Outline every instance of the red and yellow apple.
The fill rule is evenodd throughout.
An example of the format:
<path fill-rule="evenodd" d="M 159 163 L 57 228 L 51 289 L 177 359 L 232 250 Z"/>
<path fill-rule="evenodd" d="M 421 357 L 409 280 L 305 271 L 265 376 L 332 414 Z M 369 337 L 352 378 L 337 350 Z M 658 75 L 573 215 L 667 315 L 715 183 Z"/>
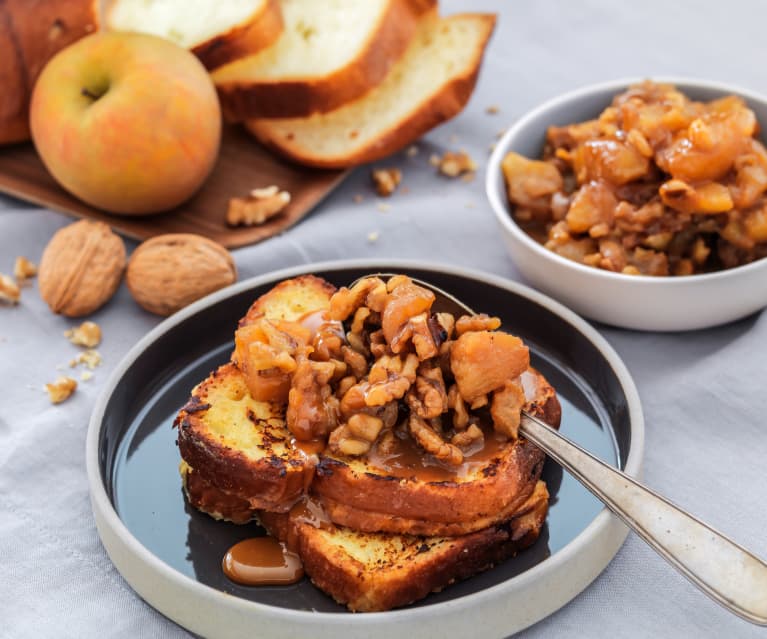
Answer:
<path fill-rule="evenodd" d="M 126 214 L 148 214 L 170 209 L 186 200 L 199 188 L 211 171 L 217 156 L 221 134 L 221 114 L 216 92 L 208 73 L 192 53 L 165 40 L 149 35 L 113 32 L 91 35 L 60 51 L 45 67 L 35 84 L 30 107 L 30 127 L 35 146 L 47 169 L 62 187 L 90 205 L 111 212 Z"/>

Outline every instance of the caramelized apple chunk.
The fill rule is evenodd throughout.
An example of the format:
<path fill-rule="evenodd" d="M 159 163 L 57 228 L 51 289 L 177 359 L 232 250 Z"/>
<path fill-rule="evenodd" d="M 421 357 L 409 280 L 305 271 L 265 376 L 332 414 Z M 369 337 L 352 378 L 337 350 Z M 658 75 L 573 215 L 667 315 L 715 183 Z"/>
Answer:
<path fill-rule="evenodd" d="M 501 387 L 509 380 L 516 378 L 529 367 L 530 362 L 528 349 L 518 337 L 502 332 L 481 331 L 465 333 L 455 341 L 451 350 L 450 363 L 461 396 L 470 403 L 482 396 Z"/>

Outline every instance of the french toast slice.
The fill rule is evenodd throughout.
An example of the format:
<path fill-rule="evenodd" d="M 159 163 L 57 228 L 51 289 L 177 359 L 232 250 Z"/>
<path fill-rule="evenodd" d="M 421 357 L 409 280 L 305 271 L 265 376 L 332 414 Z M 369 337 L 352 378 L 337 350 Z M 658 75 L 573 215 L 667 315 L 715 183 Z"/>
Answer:
<path fill-rule="evenodd" d="M 226 363 L 193 389 L 191 398 L 178 414 L 175 424 L 178 428 L 178 444 L 182 458 L 195 469 L 195 474 L 226 494 L 238 496 L 254 508 L 286 511 L 304 493 L 314 474 L 316 459 L 290 444 L 291 434 L 286 425 L 284 407 L 268 402 L 255 400 L 250 394 L 243 374 L 233 363 Z M 296 320 L 307 312 L 327 308 L 335 287 L 317 277 L 306 275 L 281 283 L 253 303 L 242 321 L 247 322 L 261 316 L 276 320 Z"/>
<path fill-rule="evenodd" d="M 340 526 L 318 527 L 308 523 L 294 523 L 286 515 L 264 512 L 258 514 L 261 523 L 274 537 L 293 544 L 301 558 L 307 575 L 316 586 L 353 611 L 366 612 L 387 610 L 412 603 L 457 581 L 465 579 L 485 570 L 530 546 L 538 539 L 548 510 L 548 492 L 544 482 L 537 481 L 530 495 L 506 521 L 469 534 L 455 537 L 367 533 Z"/>
<path fill-rule="evenodd" d="M 545 457 L 544 452 L 527 440 L 520 438 L 502 443 L 488 455 L 487 448 L 476 458 L 468 457 L 460 472 L 448 479 L 441 477 L 431 480 L 409 470 L 392 472 L 375 464 L 375 456 L 351 458 L 326 454 L 320 459 L 312 489 L 334 522 L 361 530 L 424 534 L 464 534 L 504 520 L 528 498 L 540 476 Z M 560 426 L 561 408 L 554 389 L 539 371 L 530 368 L 522 377 L 526 398 L 525 410 L 555 428 Z"/>

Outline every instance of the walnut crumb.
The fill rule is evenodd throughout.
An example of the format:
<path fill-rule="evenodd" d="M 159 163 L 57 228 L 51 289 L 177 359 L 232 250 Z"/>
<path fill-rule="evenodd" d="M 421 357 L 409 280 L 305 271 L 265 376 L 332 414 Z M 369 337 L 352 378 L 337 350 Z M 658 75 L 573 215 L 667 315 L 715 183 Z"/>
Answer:
<path fill-rule="evenodd" d="M 20 288 L 12 278 L 4 274 L 0 273 L 0 301 L 9 304 L 18 304 L 20 297 Z"/>
<path fill-rule="evenodd" d="M 378 196 L 387 197 L 393 194 L 397 187 L 400 183 L 402 178 L 402 174 L 400 170 L 396 168 L 386 168 L 382 169 L 374 169 L 371 173 L 371 177 Z"/>
<path fill-rule="evenodd" d="M 262 224 L 283 211 L 291 201 L 291 195 L 286 191 L 282 191 L 275 185 L 252 190 L 247 198 L 234 197 L 230 199 L 226 219 L 227 224 L 231 226 L 249 226 Z"/>
<path fill-rule="evenodd" d="M 14 268 L 14 276 L 19 284 L 23 284 L 28 279 L 34 277 L 37 273 L 37 266 L 25 257 L 22 256 L 18 256 L 15 261 Z"/>
<path fill-rule="evenodd" d="M 487 114 L 492 115 L 499 114 L 500 110 L 499 106 L 495 105 L 488 105 L 485 110 Z"/>
<path fill-rule="evenodd" d="M 391 208 L 392 207 L 388 204 L 379 202 L 377 205 L 377 209 L 381 212 L 384 213 L 388 212 Z"/>
<path fill-rule="evenodd" d="M 367 236 L 367 242 L 372 244 L 373 243 L 377 242 L 380 236 L 380 232 L 378 231 L 371 231 Z"/>
<path fill-rule="evenodd" d="M 449 177 L 453 178 L 476 171 L 477 165 L 465 151 L 453 152 L 447 151 L 443 155 L 439 160 L 438 168 L 440 173 Z"/>
<path fill-rule="evenodd" d="M 408 158 L 412 158 L 419 154 L 419 148 L 415 145 L 410 145 L 412 146 L 408 147 L 405 153 Z"/>
<path fill-rule="evenodd" d="M 89 348 L 94 348 L 100 344 L 102 336 L 99 325 L 91 321 L 86 321 L 79 326 L 68 329 L 64 334 L 72 344 Z"/>
<path fill-rule="evenodd" d="M 94 374 L 92 372 L 88 371 L 83 371 L 80 376 L 81 381 L 88 381 L 93 378 Z"/>
<path fill-rule="evenodd" d="M 45 385 L 45 390 L 48 392 L 51 403 L 58 404 L 66 400 L 73 394 L 77 387 L 77 381 L 69 377 L 61 376 L 54 382 Z"/>
<path fill-rule="evenodd" d="M 92 371 L 102 363 L 102 359 L 100 354 L 97 350 L 89 349 L 79 354 L 77 357 L 70 361 L 69 366 L 74 369 L 78 364 L 82 364 Z"/>

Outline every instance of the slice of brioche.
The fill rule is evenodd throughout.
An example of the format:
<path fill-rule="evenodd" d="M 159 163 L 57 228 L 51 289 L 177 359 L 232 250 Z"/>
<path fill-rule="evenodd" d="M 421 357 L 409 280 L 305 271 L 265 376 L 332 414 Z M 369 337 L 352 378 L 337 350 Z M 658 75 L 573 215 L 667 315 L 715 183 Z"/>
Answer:
<path fill-rule="evenodd" d="M 283 28 L 282 16 L 278 0 L 220 0 L 213 2 L 206 0 L 185 0 L 182 7 L 178 3 L 165 0 L 114 0 L 107 13 L 106 23 L 109 30 L 141 32 L 162 37 L 192 51 L 208 69 L 213 69 L 236 59 L 254 54 L 272 45 L 279 37 Z"/>
<path fill-rule="evenodd" d="M 423 18 L 417 35 L 408 50 L 381 84 L 360 98 L 333 111 L 306 118 L 250 119 L 246 121 L 247 128 L 260 142 L 296 162 L 316 167 L 337 168 L 347 167 L 380 159 L 402 148 L 438 124 L 458 114 L 468 101 L 476 81 L 486 44 L 495 25 L 495 15 L 467 14 L 440 19 L 432 15 Z"/>
<path fill-rule="evenodd" d="M 182 459 L 194 468 L 197 476 L 234 498 L 234 509 L 243 510 L 245 502 L 249 507 L 285 511 L 304 493 L 312 478 L 316 460 L 290 445 L 291 434 L 286 426 L 284 406 L 254 400 L 249 394 L 243 375 L 234 364 L 229 363 L 222 366 L 194 389 L 190 400 L 180 411 L 175 422 L 178 427 L 178 443 Z M 242 321 L 262 316 L 272 319 L 297 320 L 308 311 L 326 309 L 335 287 L 311 274 L 283 282 L 256 300 Z M 243 516 L 221 516 L 235 521 Z M 216 509 L 202 508 L 215 516 Z"/>
<path fill-rule="evenodd" d="M 329 111 L 360 96 L 381 82 L 395 62 L 400 58 L 413 38 L 421 14 L 436 4 L 435 0 L 325 0 L 280 0 L 285 27 L 279 39 L 270 47 L 255 55 L 237 60 L 216 70 L 213 75 L 225 115 L 230 119 L 238 121 L 255 117 L 299 117 Z"/>
<path fill-rule="evenodd" d="M 289 537 L 290 523 L 287 516 L 271 513 L 259 513 L 259 519 L 270 534 L 294 544 L 302 560 L 306 573 L 315 585 L 353 611 L 381 611 L 407 605 L 449 585 L 485 570 L 533 544 L 538 538 L 548 510 L 548 492 L 544 483 L 539 481 L 530 496 L 506 522 L 460 537 L 431 537 L 358 532 L 344 527 L 316 527 L 306 523 L 293 524 L 293 535 Z"/>
<path fill-rule="evenodd" d="M 95 32 L 99 26 L 99 0 L 3 0 L 0 5 L 0 144 L 23 141 L 30 138 L 28 118 L 30 94 L 39 74 L 50 58 L 61 49 L 90 33 Z"/>
<path fill-rule="evenodd" d="M 356 458 L 322 455 L 311 489 L 322 503 L 332 522 L 367 531 L 405 532 L 423 534 L 461 534 L 482 528 L 505 519 L 527 499 L 539 478 L 546 454 L 530 442 L 521 438 L 502 444 L 489 456 L 473 462 L 470 457 L 461 472 L 454 479 L 429 481 L 415 473 L 411 476 L 393 475 L 371 463 L 368 456 Z M 531 369 L 522 376 L 527 402 L 524 409 L 558 429 L 561 416 L 561 408 L 554 389 L 539 372 Z"/>
<path fill-rule="evenodd" d="M 283 408 L 269 403 L 251 399 L 243 376 L 232 363 L 220 367 L 193 390 L 191 399 L 181 410 L 176 420 L 179 450 L 182 458 L 215 487 L 246 499 L 251 507 L 285 511 L 304 493 L 314 474 L 314 463 L 304 454 L 290 445 L 291 435 L 285 423 Z"/>

